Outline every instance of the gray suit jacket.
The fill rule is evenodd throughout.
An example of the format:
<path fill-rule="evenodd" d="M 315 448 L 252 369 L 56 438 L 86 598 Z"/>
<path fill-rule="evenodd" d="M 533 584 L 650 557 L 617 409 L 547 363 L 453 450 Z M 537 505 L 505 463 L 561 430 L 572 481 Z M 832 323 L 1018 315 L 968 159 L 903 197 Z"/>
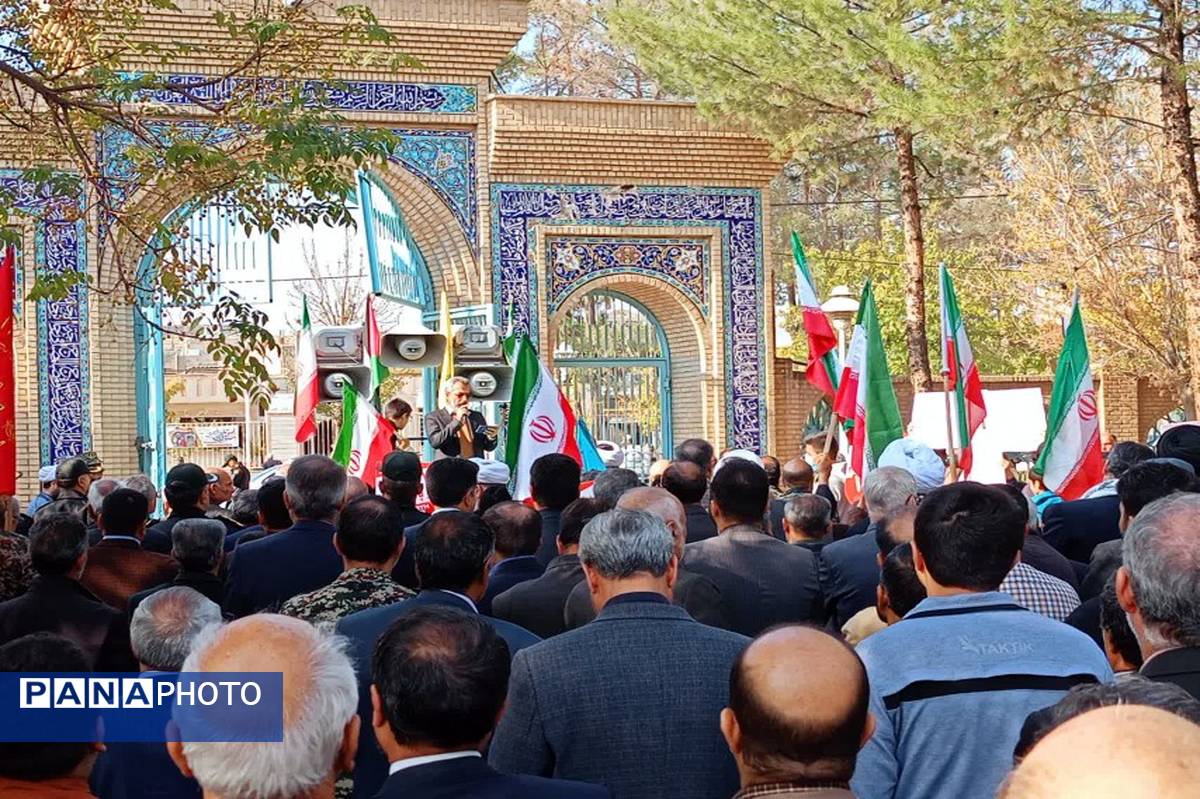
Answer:
<path fill-rule="evenodd" d="M 730 614 L 723 604 L 720 590 L 712 580 L 702 575 L 680 568 L 673 593 L 673 604 L 685 609 L 692 618 L 703 624 L 724 629 L 732 629 Z M 588 623 L 597 617 L 586 581 L 581 579 L 567 597 L 562 614 L 566 629 L 575 629 Z"/>
<path fill-rule="evenodd" d="M 720 711 L 727 703 L 730 668 L 748 638 L 694 622 L 679 606 L 648 601 L 624 601 L 608 605 L 592 623 L 520 651 L 514 658 L 506 713 L 497 727 L 488 761 L 501 772 L 573 779 L 607 786 L 615 799 L 674 797 L 678 799 L 727 799 L 739 788 L 738 772 L 717 725 Z"/>
<path fill-rule="evenodd" d="M 821 624 L 824 620 L 816 557 L 808 548 L 792 546 L 749 526 L 737 526 L 724 531 L 717 537 L 685 546 L 683 568 L 708 577 L 720 588 L 723 604 L 730 614 L 732 630 L 750 636 L 778 623 L 808 621 Z"/>

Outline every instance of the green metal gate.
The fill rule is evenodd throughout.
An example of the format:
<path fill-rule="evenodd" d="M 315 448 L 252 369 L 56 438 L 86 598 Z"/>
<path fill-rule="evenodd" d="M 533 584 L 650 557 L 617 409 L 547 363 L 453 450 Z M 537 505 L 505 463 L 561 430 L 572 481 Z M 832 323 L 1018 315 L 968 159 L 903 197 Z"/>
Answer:
<path fill-rule="evenodd" d="M 557 325 L 553 358 L 558 383 L 596 440 L 614 441 L 625 452 L 624 465 L 645 476 L 652 462 L 672 451 L 669 355 L 668 345 L 660 325 L 644 306 L 627 296 L 615 292 L 598 290 L 587 294 L 567 311 Z"/>

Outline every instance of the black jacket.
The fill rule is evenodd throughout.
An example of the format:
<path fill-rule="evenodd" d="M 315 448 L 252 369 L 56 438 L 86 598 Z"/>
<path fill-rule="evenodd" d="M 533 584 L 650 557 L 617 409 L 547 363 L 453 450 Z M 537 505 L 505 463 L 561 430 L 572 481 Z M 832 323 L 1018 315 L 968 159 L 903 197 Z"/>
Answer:
<path fill-rule="evenodd" d="M 607 789 L 586 783 L 529 776 L 503 774 L 492 768 L 480 758 L 466 757 L 430 763 L 401 770 L 387 778 L 376 798 L 383 799 L 457 799 L 464 797 L 475 799 L 602 799 L 611 795 Z"/>
<path fill-rule="evenodd" d="M 49 632 L 61 635 L 73 641 L 83 650 L 95 671 L 137 671 L 137 665 L 130 650 L 129 632 L 125 614 L 102 603 L 77 581 L 64 576 L 38 575 L 25 595 L 0 603 L 0 644 L 37 632 Z"/>
<path fill-rule="evenodd" d="M 197 572 L 182 570 L 170 581 L 159 584 L 134 594 L 129 599 L 127 610 L 130 617 L 142 601 L 152 594 L 171 587 L 187 587 L 195 590 L 219 605 L 223 602 L 225 589 L 223 580 L 218 576 L 208 572 Z"/>
<path fill-rule="evenodd" d="M 567 628 L 564 618 L 564 610 L 568 597 L 574 588 L 583 581 L 584 577 L 578 554 L 558 555 L 546 568 L 544 573 L 538 578 L 520 583 L 497 595 L 492 602 L 492 615 L 525 628 L 544 639 L 564 632 Z"/>
<path fill-rule="evenodd" d="M 545 508 L 538 511 L 541 519 L 542 531 L 537 557 L 538 561 L 544 566 L 549 564 L 557 555 L 557 536 L 561 526 L 561 520 L 562 510 Z"/>
<path fill-rule="evenodd" d="M 482 615 L 493 616 L 493 601 L 498 595 L 519 584 L 540 577 L 545 569 L 534 556 L 522 556 L 504 559 L 491 568 L 485 593 L 479 602 L 478 609 Z"/>
<path fill-rule="evenodd" d="M 462 453 L 458 435 L 462 422 L 451 415 L 449 411 L 440 408 L 424 417 L 424 429 L 429 444 L 439 453 L 436 458 L 458 456 Z M 498 439 L 490 435 L 486 419 L 477 411 L 469 411 L 467 421 L 474 432 L 476 455 L 496 448 Z"/>
<path fill-rule="evenodd" d="M 1093 549 L 1100 543 L 1120 538 L 1119 521 L 1119 497 L 1114 495 L 1059 503 L 1048 506 L 1043 512 L 1043 539 L 1070 560 L 1086 564 L 1090 559 Z"/>
<path fill-rule="evenodd" d="M 865 532 L 829 543 L 821 549 L 819 557 L 820 584 L 826 613 L 830 627 L 839 630 L 857 613 L 865 608 L 874 606 L 876 601 L 876 588 L 879 584 L 880 572 L 877 556 L 879 551 L 873 526 L 868 525 Z"/>
<path fill-rule="evenodd" d="M 171 533 L 175 525 L 183 519 L 207 518 L 206 512 L 202 509 L 195 507 L 186 507 L 173 509 L 169 516 L 146 530 L 141 547 L 147 551 L 170 554 L 172 547 Z"/>
<path fill-rule="evenodd" d="M 714 537 L 718 534 L 716 524 L 707 510 L 699 503 L 685 505 L 686 523 L 686 543 L 692 543 Z"/>
<path fill-rule="evenodd" d="M 1173 683 L 1183 688 L 1195 698 L 1200 699 L 1200 647 L 1185 647 L 1158 653 L 1150 657 L 1140 669 L 1140 675 L 1156 681 Z"/>

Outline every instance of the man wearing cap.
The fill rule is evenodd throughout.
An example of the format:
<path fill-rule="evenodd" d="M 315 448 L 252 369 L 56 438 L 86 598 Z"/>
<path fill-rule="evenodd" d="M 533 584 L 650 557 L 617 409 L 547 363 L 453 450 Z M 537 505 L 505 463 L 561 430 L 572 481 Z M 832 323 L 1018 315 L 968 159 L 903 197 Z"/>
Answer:
<path fill-rule="evenodd" d="M 35 518 L 41 518 L 46 515 L 54 513 L 71 513 L 84 520 L 87 509 L 87 492 L 93 479 L 93 475 L 85 461 L 77 457 L 65 460 L 57 467 L 56 478 L 58 493 L 55 499 L 43 505 L 37 513 Z"/>
<path fill-rule="evenodd" d="M 419 457 L 415 452 L 405 451 L 393 451 L 384 457 L 381 468 L 380 490 L 383 495 L 397 505 L 401 513 L 405 528 L 420 524 L 428 518 L 428 514 L 416 509 L 416 499 L 421 490 L 422 471 Z"/>
<path fill-rule="evenodd" d="M 426 416 L 424 422 L 426 436 L 431 446 L 438 451 L 437 458 L 457 456 L 469 459 L 496 448 L 498 440 L 490 430 L 482 413 L 468 409 L 471 393 L 469 381 L 459 375 L 446 381 L 442 388 L 444 406 Z"/>
<path fill-rule="evenodd" d="M 40 487 L 40 491 L 37 496 L 32 499 L 28 505 L 25 512 L 29 517 L 33 517 L 42 507 L 51 502 L 57 497 L 58 489 L 56 478 L 56 470 L 54 465 L 41 467 L 38 474 Z"/>
<path fill-rule="evenodd" d="M 142 544 L 143 550 L 169 554 L 172 548 L 171 534 L 176 524 L 183 519 L 206 518 L 205 508 L 209 502 L 209 486 L 216 482 L 216 476 L 205 472 L 203 468 L 193 463 L 182 463 L 170 469 L 167 474 L 164 489 L 164 495 L 171 511 L 166 518 L 146 531 Z"/>

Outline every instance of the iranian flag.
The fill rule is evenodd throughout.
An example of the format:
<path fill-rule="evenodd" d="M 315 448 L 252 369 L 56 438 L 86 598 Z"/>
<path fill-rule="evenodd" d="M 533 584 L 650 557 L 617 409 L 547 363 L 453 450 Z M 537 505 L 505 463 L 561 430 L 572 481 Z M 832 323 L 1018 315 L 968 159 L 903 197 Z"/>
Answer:
<path fill-rule="evenodd" d="M 957 301 L 955 290 L 947 267 L 942 263 L 940 272 L 941 324 L 943 371 L 951 392 L 951 427 L 954 438 L 953 445 L 958 452 L 958 465 L 963 473 L 969 473 L 971 466 L 971 439 L 986 417 L 986 410 L 978 367 L 974 359 Z"/>
<path fill-rule="evenodd" d="M 863 291 L 852 340 L 834 404 L 834 411 L 843 418 L 853 420 L 850 436 L 851 452 L 850 467 L 861 480 L 876 467 L 876 460 L 889 443 L 904 436 L 904 427 L 889 372 L 871 282 L 867 281 Z"/>
<path fill-rule="evenodd" d="M 804 326 L 808 341 L 808 361 L 806 369 L 806 380 L 832 400 L 837 392 L 839 367 L 837 355 L 837 338 L 826 315 L 821 309 L 818 295 L 799 236 L 792 232 L 792 245 L 796 268 L 795 282 L 797 290 L 797 298 L 802 309 Z"/>
<path fill-rule="evenodd" d="M 392 449 L 391 441 L 395 430 L 393 425 L 379 413 L 370 400 L 358 392 L 351 383 L 346 383 L 342 397 L 343 415 L 341 429 L 331 458 L 346 468 L 348 475 L 359 477 L 369 486 L 374 488 L 378 480 L 382 460 Z"/>
<path fill-rule="evenodd" d="M 297 373 L 296 388 L 294 398 L 295 440 L 299 443 L 304 443 L 316 434 L 315 410 L 319 400 L 318 378 L 315 349 L 306 296 L 302 301 L 302 324 L 297 340 L 297 350 L 296 357 Z"/>
<path fill-rule="evenodd" d="M 576 416 L 569 402 L 556 384 L 550 371 L 539 359 L 535 347 L 524 335 L 506 340 L 505 347 L 508 360 L 513 366 L 513 388 L 506 434 L 505 458 L 514 477 L 513 498 L 521 502 L 530 496 L 530 474 L 533 461 L 544 455 L 554 453 L 566 454 L 582 464 L 582 457 L 578 441 Z"/>
<path fill-rule="evenodd" d="M 1100 447 L 1098 410 L 1085 334 L 1081 316 L 1079 294 L 1076 290 L 1072 312 L 1057 365 L 1050 404 L 1046 442 L 1034 469 L 1042 474 L 1045 486 L 1067 500 L 1079 498 L 1085 491 L 1103 478 L 1104 462 Z"/>
<path fill-rule="evenodd" d="M 383 365 L 380 356 L 382 347 L 381 336 L 373 304 L 373 295 L 368 293 L 366 299 L 366 317 L 364 329 L 364 344 L 363 351 L 364 365 L 367 369 L 369 378 L 367 396 L 374 400 L 377 396 L 380 387 L 389 374 L 388 368 Z"/>

